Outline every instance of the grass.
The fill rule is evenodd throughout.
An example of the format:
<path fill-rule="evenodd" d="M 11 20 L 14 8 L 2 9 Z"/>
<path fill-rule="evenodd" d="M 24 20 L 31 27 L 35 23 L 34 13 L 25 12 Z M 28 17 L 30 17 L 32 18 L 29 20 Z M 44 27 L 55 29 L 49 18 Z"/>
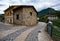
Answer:
<path fill-rule="evenodd" d="M 53 33 L 55 36 L 59 36 L 60 38 L 60 33 L 57 29 L 53 28 Z"/>
<path fill-rule="evenodd" d="M 60 19 L 57 19 L 53 21 L 53 25 L 54 25 L 60 28 Z"/>
<path fill-rule="evenodd" d="M 56 30 L 58 29 L 53 28 L 52 35 L 52 36 L 54 40 L 55 41 L 60 41 L 60 31 Z"/>
<path fill-rule="evenodd" d="M 60 30 L 60 19 L 57 19 L 53 21 L 53 24 L 54 28 L 53 26 L 52 36 L 54 41 L 60 41 L 60 33 L 59 28 Z M 57 26 L 56 28 L 54 27 Z"/>

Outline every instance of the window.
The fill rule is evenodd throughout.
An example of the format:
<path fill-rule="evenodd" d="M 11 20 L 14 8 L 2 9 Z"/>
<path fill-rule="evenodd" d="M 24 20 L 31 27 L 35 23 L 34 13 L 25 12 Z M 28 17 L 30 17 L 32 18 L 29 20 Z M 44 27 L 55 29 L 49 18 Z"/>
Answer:
<path fill-rule="evenodd" d="M 17 14 L 16 17 L 17 20 L 19 20 L 19 14 Z"/>
<path fill-rule="evenodd" d="M 31 17 L 32 16 L 32 12 L 30 12 Z"/>

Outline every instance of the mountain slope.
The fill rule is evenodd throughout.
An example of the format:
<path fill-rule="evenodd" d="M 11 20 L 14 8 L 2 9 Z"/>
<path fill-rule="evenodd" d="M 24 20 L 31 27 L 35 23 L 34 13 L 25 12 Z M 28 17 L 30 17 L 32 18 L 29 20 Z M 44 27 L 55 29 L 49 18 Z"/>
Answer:
<path fill-rule="evenodd" d="M 47 8 L 47 9 L 42 10 L 38 12 L 38 16 L 49 14 L 53 14 L 56 13 L 56 10 L 55 10 L 51 8 Z"/>

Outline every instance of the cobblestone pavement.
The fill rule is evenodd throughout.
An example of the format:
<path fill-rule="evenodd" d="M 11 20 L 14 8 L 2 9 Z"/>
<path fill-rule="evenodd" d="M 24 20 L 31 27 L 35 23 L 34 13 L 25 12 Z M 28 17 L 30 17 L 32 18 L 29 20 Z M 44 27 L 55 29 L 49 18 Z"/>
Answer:
<path fill-rule="evenodd" d="M 28 27 L 26 28 L 24 28 L 17 31 L 4 37 L 5 38 L 0 39 L 0 41 L 12 41 L 19 35 L 26 30 L 29 29 Z"/>
<path fill-rule="evenodd" d="M 49 34 L 48 34 L 46 30 L 46 26 L 41 29 L 41 33 L 38 33 L 38 41 L 53 41 Z"/>
<path fill-rule="evenodd" d="M 9 30 L 11 26 L 7 25 L 3 24 L 5 23 L 0 22 L 0 31 L 3 30 Z"/>
<path fill-rule="evenodd" d="M 41 33 L 38 33 L 38 41 L 53 41 L 49 35 L 46 31 L 42 31 Z"/>
<path fill-rule="evenodd" d="M 41 29 L 45 27 L 46 25 L 45 24 L 41 25 L 43 24 L 38 24 L 37 28 L 30 33 L 27 37 L 25 41 L 38 41 L 38 33 L 41 33 Z"/>
<path fill-rule="evenodd" d="M 32 30 L 36 29 L 36 27 L 33 27 L 29 29 L 21 33 L 22 34 L 18 36 L 14 41 L 21 41 L 19 40 L 24 41 L 25 41 L 26 38 Z"/>
<path fill-rule="evenodd" d="M 0 39 L 8 35 L 9 34 L 13 33 L 24 28 L 28 28 L 25 26 L 14 26 L 16 27 L 11 27 L 11 29 L 7 30 L 1 30 L 0 33 Z"/>
<path fill-rule="evenodd" d="M 50 37 L 49 35 L 48 37 L 45 37 L 45 35 L 47 36 L 47 34 L 44 34 L 45 32 L 42 33 L 42 31 L 44 31 L 45 28 L 46 26 L 46 23 L 41 22 L 36 25 L 36 26 L 33 27 L 30 27 L 28 26 L 25 28 L 16 31 L 10 34 L 9 34 L 1 39 L 0 39 L 0 41 L 15 41 L 15 39 L 17 39 L 16 41 L 40 41 L 41 40 L 41 41 L 45 41 L 46 40 L 49 39 L 49 41 L 50 41 L 50 38 L 48 38 L 48 37 Z M 1 26 L 1 25 L 3 25 L 3 24 L 0 24 L 1 27 L 3 27 L 3 26 Z M 19 39 L 22 39 L 22 40 L 19 40 Z M 41 37 L 44 36 L 44 37 Z M 47 38 L 47 39 L 44 38 Z M 18 38 L 20 38 L 18 39 Z M 36 28 L 35 27 L 36 27 Z M 2 29 L 2 28 L 1 28 Z M 7 28 L 6 29 L 7 29 Z M 9 28 L 8 28 L 9 29 Z M 33 29 L 32 29 L 33 28 Z M 35 29 L 34 28 L 35 28 Z M 20 36 L 20 37 L 19 37 Z M 18 38 L 17 38 L 18 37 Z"/>

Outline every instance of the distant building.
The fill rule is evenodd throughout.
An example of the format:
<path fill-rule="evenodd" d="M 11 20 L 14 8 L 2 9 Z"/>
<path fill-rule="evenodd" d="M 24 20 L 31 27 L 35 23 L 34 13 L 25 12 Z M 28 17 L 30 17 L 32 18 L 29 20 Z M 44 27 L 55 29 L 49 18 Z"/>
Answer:
<path fill-rule="evenodd" d="M 5 23 L 13 24 L 22 25 L 33 25 L 37 24 L 37 13 L 36 9 L 32 6 L 23 5 L 19 6 L 16 5 L 12 6 L 11 6 L 4 11 L 5 13 Z"/>
<path fill-rule="evenodd" d="M 59 18 L 55 15 L 46 15 L 46 19 L 47 23 L 49 20 L 52 21 L 55 19 L 57 19 Z"/>
<path fill-rule="evenodd" d="M 49 18 L 47 19 L 51 20 L 58 19 L 58 17 L 53 15 L 47 17 Z"/>

